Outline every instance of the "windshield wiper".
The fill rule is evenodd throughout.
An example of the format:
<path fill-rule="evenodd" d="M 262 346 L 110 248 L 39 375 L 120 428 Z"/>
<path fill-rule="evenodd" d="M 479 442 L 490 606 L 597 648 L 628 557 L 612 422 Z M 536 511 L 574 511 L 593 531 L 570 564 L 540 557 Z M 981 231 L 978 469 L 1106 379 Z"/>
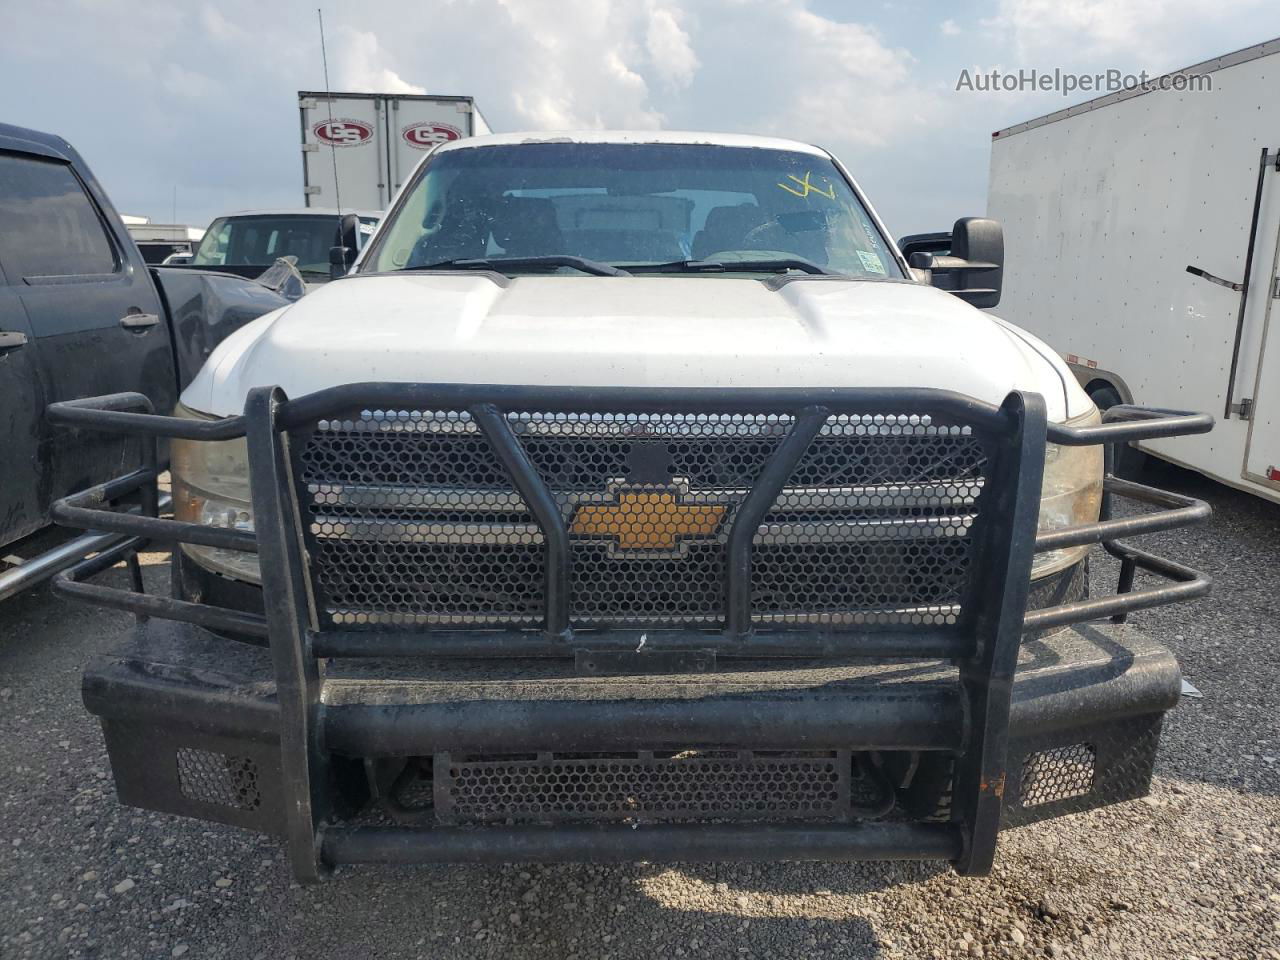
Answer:
<path fill-rule="evenodd" d="M 655 273 L 783 272 L 789 270 L 796 270 L 815 275 L 838 275 L 833 272 L 803 258 L 776 258 L 770 259 L 731 261 L 699 260 L 685 260 L 662 263 L 627 265 L 630 273 Z"/>
<path fill-rule="evenodd" d="M 629 276 L 629 272 L 606 263 L 586 258 L 569 255 L 546 255 L 540 256 L 477 258 L 453 259 L 425 265 L 400 268 L 400 272 L 424 271 L 453 269 L 466 270 L 491 270 L 501 273 L 506 269 L 517 269 L 535 267 L 569 267 L 591 275 L 604 276 Z"/>

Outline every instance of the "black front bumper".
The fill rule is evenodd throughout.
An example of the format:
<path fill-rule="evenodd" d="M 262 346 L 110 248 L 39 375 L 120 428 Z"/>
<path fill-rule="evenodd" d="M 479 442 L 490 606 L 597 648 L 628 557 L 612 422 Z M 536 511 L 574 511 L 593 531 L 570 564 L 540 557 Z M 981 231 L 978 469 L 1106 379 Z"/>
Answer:
<path fill-rule="evenodd" d="M 1205 520 L 1206 504 L 1107 476 L 1102 521 L 1037 532 L 1046 442 L 1078 447 L 1208 430 L 1207 416 L 1115 407 L 1099 428 L 1048 424 L 1040 397 L 1013 392 L 1000 407 L 934 390 L 688 390 L 357 383 L 290 401 L 272 387 L 252 390 L 243 416 L 201 423 L 134 412 L 146 399 L 127 394 L 54 405 L 50 415 L 65 425 L 208 442 L 246 437 L 256 532 L 159 519 L 155 510 L 155 464 L 59 502 L 57 520 L 133 538 L 60 577 L 59 593 L 149 616 L 130 648 L 94 664 L 85 676 L 85 704 L 102 718 L 120 796 L 125 802 L 281 834 L 297 878 L 308 882 L 333 863 L 463 860 L 944 858 L 966 875 L 990 871 L 999 828 L 1140 795 L 1148 785 L 1162 715 L 1178 699 L 1178 668 L 1168 652 L 1124 627 L 1090 622 L 1206 593 L 1203 575 L 1118 539 Z M 715 589 L 705 594 L 713 628 L 697 617 L 647 621 L 623 590 L 603 613 L 575 600 L 576 512 L 530 458 L 524 410 L 541 431 L 572 421 L 583 450 L 601 422 L 626 437 L 651 414 L 673 419 L 669 456 L 689 423 L 785 423 L 763 461 L 716 542 Z M 488 473 L 529 511 L 541 544 L 523 630 L 483 603 L 478 620 L 453 618 L 458 596 L 476 598 L 472 581 L 449 588 L 443 621 L 380 614 L 395 584 L 417 576 L 412 558 L 387 549 L 404 531 L 384 530 L 350 569 L 327 554 L 330 522 L 314 512 L 353 481 L 344 473 L 307 475 L 309 450 L 329 462 L 379 464 L 410 450 L 417 465 L 472 448 L 485 451 Z M 804 463 L 822 436 L 851 439 L 820 486 L 883 461 L 908 471 L 894 483 L 869 472 L 873 493 L 840 494 L 856 507 L 853 532 L 889 549 L 795 573 L 791 584 L 841 583 L 854 591 L 829 611 L 815 596 L 793 602 L 755 589 L 754 544 L 783 489 L 806 488 Z M 152 540 L 258 553 L 263 582 L 264 613 L 142 594 L 136 552 Z M 1122 562 L 1117 593 L 1087 600 L 1064 596 L 1031 610 L 1028 592 L 1034 554 L 1100 543 Z M 971 520 L 947 518 L 923 554 L 897 509 L 927 510 L 933 469 L 949 478 L 959 449 L 981 466 Z M 439 481 L 413 472 L 357 481 L 358 497 L 417 496 Z M 372 596 L 347 614 L 325 577 L 340 568 Z M 87 582 L 123 558 L 133 567 L 133 593 Z M 148 491 L 146 517 L 105 512 L 102 505 L 136 488 Z M 396 411 L 446 411 L 446 426 L 423 434 Z M 1113 495 L 1159 509 L 1122 520 L 1109 516 Z M 938 581 L 949 557 L 965 557 L 959 575 Z M 208 632 L 210 628 L 267 642 L 259 648 Z M 1173 582 L 1134 589 L 1139 571 Z M 891 454 L 900 432 L 925 444 Z M 923 482 L 924 501 L 894 485 Z M 360 440 L 312 441 L 356 429 Z M 601 677 L 602 664 L 640 675 Z"/>
<path fill-rule="evenodd" d="M 368 663 L 326 676 L 317 720 L 320 740 L 331 759 L 330 790 L 360 792 L 358 764 L 396 758 L 470 754 L 590 755 L 688 749 L 915 751 L 942 756 L 960 749 L 964 702 L 952 669 L 940 661 L 900 661 L 742 664 L 714 674 L 637 677 L 577 677 L 570 662 Z M 102 720 L 120 799 L 127 804 L 279 834 L 285 833 L 279 712 L 269 653 L 184 623 L 152 621 L 139 626 L 129 645 L 95 660 L 84 675 L 84 703 Z M 1004 825 L 1022 824 L 1140 796 L 1147 792 L 1163 713 L 1176 704 L 1181 683 L 1177 663 L 1167 650 L 1127 625 L 1079 626 L 1023 645 L 1013 688 L 1007 780 L 1002 789 Z M 410 826 L 337 819 L 319 830 L 320 858 L 327 864 L 346 862 L 668 859 L 824 859 L 907 858 L 956 860 L 963 837 L 953 824 L 920 821 L 793 823 L 503 823 L 469 826 L 441 824 L 429 812 Z"/>

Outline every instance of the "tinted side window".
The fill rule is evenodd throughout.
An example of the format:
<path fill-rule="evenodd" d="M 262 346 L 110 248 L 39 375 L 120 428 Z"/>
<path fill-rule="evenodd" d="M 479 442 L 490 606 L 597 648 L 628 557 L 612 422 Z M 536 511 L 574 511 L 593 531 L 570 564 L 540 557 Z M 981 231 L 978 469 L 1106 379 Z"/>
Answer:
<path fill-rule="evenodd" d="M 119 266 L 117 257 L 91 200 L 67 163 L 28 156 L 0 153 L 0 258 L 11 281 L 20 278 L 104 274 L 115 272 Z"/>

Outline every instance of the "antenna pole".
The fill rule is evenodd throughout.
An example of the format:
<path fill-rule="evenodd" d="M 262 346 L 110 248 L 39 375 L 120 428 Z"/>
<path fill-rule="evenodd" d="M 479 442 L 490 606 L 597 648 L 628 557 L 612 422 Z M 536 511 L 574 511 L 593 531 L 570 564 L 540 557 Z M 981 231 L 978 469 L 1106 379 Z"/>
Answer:
<path fill-rule="evenodd" d="M 320 37 L 324 83 L 328 110 L 329 129 L 332 130 L 333 118 L 333 104 L 329 79 L 322 10 L 317 7 Z M 336 147 L 330 138 L 330 148 L 334 177 L 335 205 L 338 211 L 339 229 L 341 229 L 341 223 L 342 215 L 338 174 L 338 168 L 336 160 Z"/>

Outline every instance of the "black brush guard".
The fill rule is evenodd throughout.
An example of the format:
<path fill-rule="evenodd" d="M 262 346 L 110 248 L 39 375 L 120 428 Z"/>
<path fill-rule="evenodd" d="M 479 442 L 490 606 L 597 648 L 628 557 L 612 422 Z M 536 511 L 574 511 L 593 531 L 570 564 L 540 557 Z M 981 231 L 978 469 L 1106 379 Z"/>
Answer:
<path fill-rule="evenodd" d="M 139 393 L 54 403 L 48 418 L 63 426 L 147 437 L 215 441 L 247 437 L 256 534 L 158 518 L 156 449 L 144 468 L 58 502 L 52 514 L 61 525 L 125 534 L 130 540 L 60 575 L 53 588 L 64 596 L 133 612 L 167 643 L 162 652 L 119 657 L 85 675 L 85 703 L 102 716 L 122 800 L 283 834 L 298 879 L 315 880 L 328 865 L 351 862 L 682 859 L 947 859 L 965 875 L 989 872 L 1001 823 L 1026 822 L 1092 805 L 1069 783 L 1081 769 L 1104 803 L 1145 793 L 1162 713 L 1176 702 L 1177 666 L 1162 648 L 1107 627 L 1086 627 L 1036 653 L 1034 641 L 1055 629 L 1205 595 L 1207 577 L 1118 539 L 1201 522 L 1211 511 L 1201 502 L 1106 474 L 1101 521 L 1036 535 L 1046 443 L 1080 446 L 1115 443 L 1209 431 L 1208 415 L 1130 407 L 1112 408 L 1101 426 L 1075 428 L 1048 423 L 1039 395 L 1013 392 L 1000 407 L 940 390 L 547 388 L 458 385 L 353 384 L 290 400 L 277 387 L 252 390 L 243 415 L 208 422 L 156 415 Z M 292 447 L 294 433 L 351 410 L 464 410 L 495 452 L 542 534 L 546 563 L 542 629 L 395 628 L 342 630 L 317 618 Z M 946 822 L 568 824 L 468 827 L 334 825 L 333 767 L 345 760 L 473 752 L 652 750 L 655 742 L 752 750 L 808 749 L 935 752 L 954 757 L 952 801 Z M 988 461 L 962 613 L 949 624 L 847 629 L 817 626 L 763 631 L 752 622 L 752 536 L 828 417 L 918 416 L 966 427 L 983 440 Z M 734 514 L 725 545 L 723 630 L 574 630 L 569 595 L 572 545 L 559 507 L 513 433 L 508 410 L 582 414 L 781 414 L 790 425 Z M 661 666 L 663 657 L 929 659 L 951 665 L 952 674 L 909 692 L 872 684 L 787 697 L 735 696 L 677 699 L 415 702 L 384 683 L 377 697 L 346 697 L 329 664 L 364 658 L 565 658 L 636 659 L 638 645 Z M 136 553 L 155 540 L 260 553 L 266 616 L 143 593 Z M 1116 594 L 1027 611 L 1030 569 L 1036 553 L 1098 542 L 1122 562 Z M 128 592 L 87 582 L 123 559 L 133 574 Z M 1158 509 L 1119 520 L 1110 511 L 1117 495 Z M 114 512 L 110 502 L 140 489 L 146 516 Z M 267 641 L 265 650 L 214 637 L 209 630 Z M 1139 570 L 1169 582 L 1134 590 Z M 151 752 L 169 747 L 175 759 L 158 770 Z"/>

